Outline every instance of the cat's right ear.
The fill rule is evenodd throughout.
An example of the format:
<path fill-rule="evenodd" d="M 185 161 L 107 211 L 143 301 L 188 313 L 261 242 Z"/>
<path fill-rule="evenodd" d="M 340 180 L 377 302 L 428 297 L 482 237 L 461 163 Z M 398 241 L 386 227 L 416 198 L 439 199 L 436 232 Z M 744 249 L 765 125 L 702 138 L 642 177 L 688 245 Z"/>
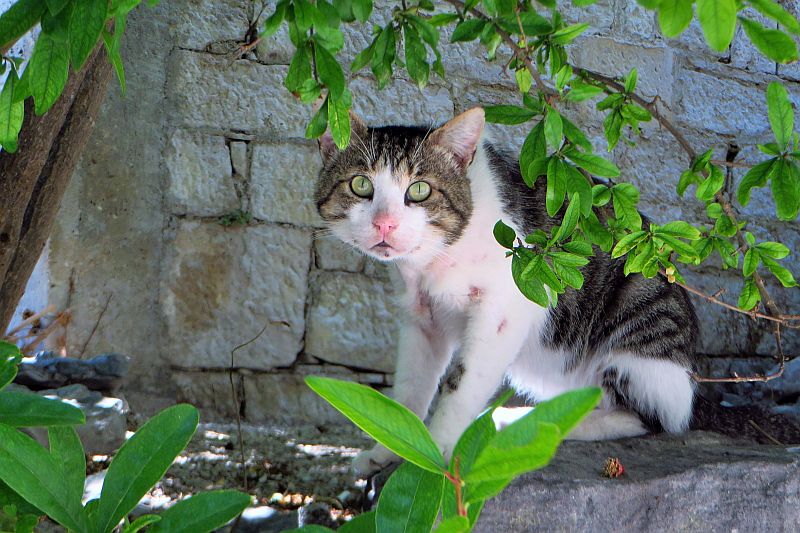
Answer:
<path fill-rule="evenodd" d="M 318 140 L 319 149 L 324 164 L 327 165 L 334 157 L 340 151 L 333 139 L 329 127 L 322 136 Z M 364 122 L 352 111 L 350 111 L 351 135 L 350 143 L 354 142 L 354 138 L 357 137 L 363 140 L 366 134 L 367 128 Z"/>

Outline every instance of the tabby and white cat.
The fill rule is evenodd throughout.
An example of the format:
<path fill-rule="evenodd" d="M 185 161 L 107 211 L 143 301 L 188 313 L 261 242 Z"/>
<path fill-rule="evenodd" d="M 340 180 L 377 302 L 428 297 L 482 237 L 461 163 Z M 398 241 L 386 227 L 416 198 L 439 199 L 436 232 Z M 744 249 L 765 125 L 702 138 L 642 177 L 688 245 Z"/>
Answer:
<path fill-rule="evenodd" d="M 597 385 L 604 389 L 603 403 L 572 433 L 571 438 L 592 440 L 644 435 L 648 430 L 685 431 L 691 417 L 694 389 L 690 375 L 698 330 L 694 311 L 685 291 L 659 277 L 623 276 L 623 262 L 599 251 L 583 269 L 585 284 L 579 292 L 568 288 L 555 307 L 543 308 L 523 297 L 512 279 L 509 260 L 491 232 L 496 221 L 502 219 L 522 238 L 537 228 L 548 232 L 560 219 L 546 215 L 544 177 L 530 190 L 521 179 L 517 161 L 483 138 L 484 112 L 475 107 L 437 129 L 393 126 L 369 128 L 353 116 L 352 141 L 346 150 L 338 150 L 327 132 L 319 142 L 324 165 L 314 194 L 319 212 L 336 236 L 369 256 L 395 264 L 405 283 L 407 313 L 400 328 L 394 397 L 425 420 L 440 380 L 458 352 L 436 408 L 427 421 L 430 431 L 448 458 L 463 429 L 480 413 L 505 379 L 519 392 L 538 402 L 578 387 Z M 355 470 L 361 473 L 376 471 L 394 458 L 391 453 L 379 446 L 356 457 Z"/>

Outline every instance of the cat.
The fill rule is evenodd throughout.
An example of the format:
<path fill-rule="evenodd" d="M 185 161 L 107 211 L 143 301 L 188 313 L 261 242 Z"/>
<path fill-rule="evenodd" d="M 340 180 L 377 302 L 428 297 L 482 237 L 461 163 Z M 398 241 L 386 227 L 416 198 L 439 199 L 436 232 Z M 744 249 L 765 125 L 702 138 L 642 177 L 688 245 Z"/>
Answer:
<path fill-rule="evenodd" d="M 337 148 L 328 131 L 318 140 L 323 163 L 314 194 L 318 212 L 335 236 L 369 256 L 396 265 L 405 286 L 404 305 L 408 312 L 401 327 L 393 396 L 424 420 L 441 381 L 441 396 L 427 423 L 432 435 L 448 459 L 460 434 L 483 409 L 505 381 L 535 402 L 545 400 L 572 389 L 593 385 L 603 387 L 602 403 L 569 436 L 574 439 L 597 440 L 637 436 L 653 431 L 683 432 L 688 427 L 695 394 L 691 376 L 699 326 L 687 292 L 658 275 L 648 280 L 640 275 L 623 276 L 623 262 L 595 248 L 595 255 L 582 271 L 586 280 L 581 290 L 568 289 L 553 307 L 543 308 L 522 295 L 512 279 L 510 261 L 492 235 L 495 222 L 502 219 L 522 238 L 537 228 L 548 232 L 561 217 L 550 218 L 545 211 L 545 176 L 529 189 L 520 175 L 518 161 L 483 136 L 485 118 L 482 108 L 472 108 L 437 128 L 395 126 L 369 127 L 353 115 L 351 143 L 344 151 Z M 378 446 L 355 457 L 354 470 L 362 475 L 375 472 L 395 459 L 391 452 Z M 498 424 L 509 423 L 506 412 L 495 417 Z"/>

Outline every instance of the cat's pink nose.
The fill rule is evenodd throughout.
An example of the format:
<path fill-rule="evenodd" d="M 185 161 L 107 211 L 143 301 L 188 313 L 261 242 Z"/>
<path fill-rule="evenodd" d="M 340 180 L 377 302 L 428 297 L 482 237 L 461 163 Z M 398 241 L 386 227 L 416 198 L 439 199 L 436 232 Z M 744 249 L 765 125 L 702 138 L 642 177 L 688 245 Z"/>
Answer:
<path fill-rule="evenodd" d="M 373 220 L 373 226 L 377 229 L 380 234 L 381 239 L 385 241 L 388 236 L 397 228 L 398 224 L 397 220 L 393 216 L 385 214 L 377 215 Z"/>

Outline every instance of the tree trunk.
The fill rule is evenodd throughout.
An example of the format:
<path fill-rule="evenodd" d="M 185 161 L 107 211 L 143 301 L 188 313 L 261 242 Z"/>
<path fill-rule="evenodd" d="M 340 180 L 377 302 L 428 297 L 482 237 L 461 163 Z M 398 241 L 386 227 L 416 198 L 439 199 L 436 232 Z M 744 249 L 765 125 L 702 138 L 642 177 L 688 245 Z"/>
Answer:
<path fill-rule="evenodd" d="M 112 70 L 101 42 L 95 49 L 81 72 L 72 72 L 61 97 L 45 115 L 38 117 L 34 115 L 32 98 L 25 101 L 25 119 L 19 139 L 19 149 L 15 154 L 0 152 L 0 336 L 6 331 L 31 274 L 51 232 L 63 195 L 93 128 L 110 79 Z"/>

